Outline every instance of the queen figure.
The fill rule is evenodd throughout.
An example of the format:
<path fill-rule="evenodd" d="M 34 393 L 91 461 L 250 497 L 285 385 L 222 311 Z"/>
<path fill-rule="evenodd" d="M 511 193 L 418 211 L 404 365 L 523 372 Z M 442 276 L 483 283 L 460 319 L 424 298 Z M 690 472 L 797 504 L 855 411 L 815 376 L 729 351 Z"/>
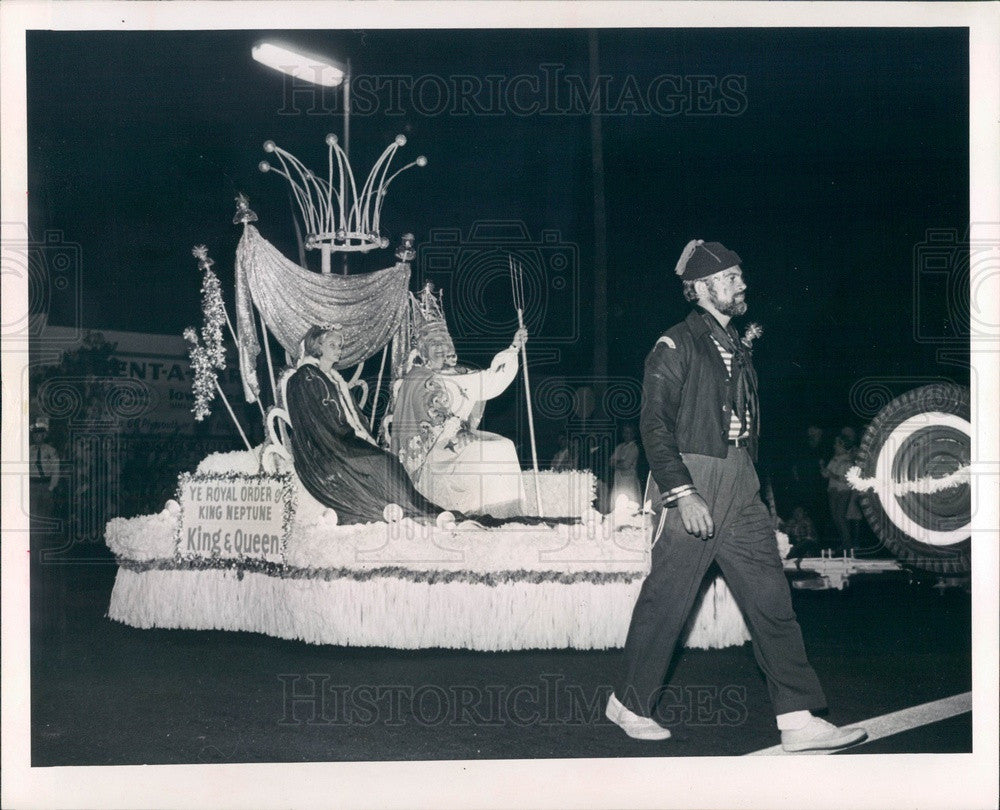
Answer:
<path fill-rule="evenodd" d="M 518 330 L 510 347 L 498 353 L 486 370 L 474 371 L 458 366 L 454 345 L 447 328 L 440 299 L 428 283 L 418 298 L 411 298 L 414 347 L 407 372 L 397 381 L 391 433 L 391 449 L 396 453 L 420 493 L 449 510 L 506 518 L 524 514 L 524 496 L 519 458 L 512 440 L 478 429 L 486 401 L 501 395 L 518 373 L 518 353 L 527 338 L 526 330 Z"/>
<path fill-rule="evenodd" d="M 346 384 L 335 367 L 342 353 L 343 337 L 339 327 L 312 326 L 304 338 L 302 358 L 284 382 L 284 399 L 291 423 L 291 447 L 296 471 L 306 490 L 324 505 L 335 509 L 341 524 L 382 521 L 386 505 L 398 504 L 404 516 L 423 522 L 433 521 L 444 510 L 418 493 L 400 462 L 380 447 L 369 433 Z"/>

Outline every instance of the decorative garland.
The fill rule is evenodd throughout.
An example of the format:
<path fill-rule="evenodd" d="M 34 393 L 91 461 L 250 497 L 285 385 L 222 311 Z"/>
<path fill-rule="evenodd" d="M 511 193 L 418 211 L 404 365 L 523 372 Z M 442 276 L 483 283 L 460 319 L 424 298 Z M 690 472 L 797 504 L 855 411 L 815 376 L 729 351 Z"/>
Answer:
<path fill-rule="evenodd" d="M 911 493 L 930 494 L 970 483 L 971 466 L 966 465 L 945 476 L 939 477 L 927 476 L 907 481 L 886 481 L 876 478 L 862 478 L 859 466 L 852 466 L 845 475 L 847 481 L 854 490 L 861 492 L 873 490 L 883 499 L 887 496 L 903 496 Z"/>
<path fill-rule="evenodd" d="M 193 248 L 192 253 L 198 260 L 199 268 L 203 273 L 201 292 L 202 298 L 203 324 L 200 339 L 194 327 L 187 327 L 182 334 L 191 345 L 189 355 L 194 377 L 192 385 L 195 400 L 192 410 L 197 421 L 203 421 L 211 412 L 211 404 L 215 397 L 217 386 L 217 373 L 226 369 L 226 351 L 223 339 L 223 326 L 227 320 L 219 279 L 211 268 L 214 261 L 208 257 L 206 246 L 200 245 Z"/>
<path fill-rule="evenodd" d="M 183 333 L 183 337 L 191 344 L 189 350 L 189 359 L 193 374 L 192 388 L 195 400 L 192 409 L 195 420 L 202 421 L 211 414 L 211 404 L 216 394 L 216 376 L 209 354 L 205 347 L 200 344 L 196 331 L 193 327 L 187 327 Z"/>
<path fill-rule="evenodd" d="M 321 579 L 325 581 L 340 579 L 367 581 L 378 578 L 392 578 L 427 584 L 443 584 L 455 582 L 485 585 L 491 587 L 513 582 L 570 584 L 585 583 L 598 585 L 634 582 L 647 576 L 643 571 L 619 572 L 584 571 L 573 573 L 553 571 L 530 571 L 523 569 L 492 572 L 421 570 L 408 569 L 400 566 L 385 566 L 369 569 L 355 569 L 343 567 L 318 569 L 297 567 L 255 559 L 183 558 L 137 561 L 118 557 L 117 562 L 120 567 L 140 574 L 153 570 L 178 570 L 191 571 L 224 570 L 235 571 L 239 580 L 248 572 L 286 579 Z"/>

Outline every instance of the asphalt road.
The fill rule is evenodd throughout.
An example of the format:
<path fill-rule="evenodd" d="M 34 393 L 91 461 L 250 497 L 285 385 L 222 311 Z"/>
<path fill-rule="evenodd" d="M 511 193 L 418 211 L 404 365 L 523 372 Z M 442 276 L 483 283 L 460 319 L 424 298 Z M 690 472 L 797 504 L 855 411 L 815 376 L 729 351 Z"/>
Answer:
<path fill-rule="evenodd" d="M 105 618 L 116 566 L 96 549 L 91 564 L 42 563 L 38 548 L 32 554 L 32 766 L 399 760 L 741 755 L 779 743 L 765 687 L 749 645 L 718 651 L 683 651 L 660 706 L 660 717 L 674 732 L 670 741 L 633 742 L 602 716 L 617 669 L 620 651 L 532 651 L 489 653 L 437 649 L 416 651 L 315 646 L 248 633 L 134 629 Z M 971 690 L 970 595 L 958 588 L 941 593 L 927 582 L 911 584 L 904 573 L 857 578 L 846 591 L 792 591 L 811 660 L 826 688 L 831 722 L 849 724 Z M 971 751 L 971 714 L 967 713 L 855 747 L 843 754 Z"/>

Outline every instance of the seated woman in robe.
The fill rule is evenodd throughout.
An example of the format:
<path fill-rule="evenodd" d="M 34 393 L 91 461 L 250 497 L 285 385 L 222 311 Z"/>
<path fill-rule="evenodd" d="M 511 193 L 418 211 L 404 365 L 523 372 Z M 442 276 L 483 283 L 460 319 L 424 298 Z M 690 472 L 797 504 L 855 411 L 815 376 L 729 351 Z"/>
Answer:
<path fill-rule="evenodd" d="M 291 447 L 296 471 L 306 490 L 322 503 L 336 511 L 341 524 L 382 521 L 386 504 L 399 504 L 405 516 L 424 522 L 433 522 L 443 509 L 425 498 L 415 489 L 406 471 L 396 458 L 379 447 L 369 432 L 344 380 L 334 367 L 342 354 L 343 336 L 339 329 L 313 326 L 305 336 L 303 357 L 284 385 L 285 406 L 291 419 Z"/>
<path fill-rule="evenodd" d="M 488 369 L 473 372 L 458 366 L 455 349 L 445 323 L 439 300 L 426 287 L 419 302 L 415 302 L 415 360 L 410 370 L 399 380 L 392 423 L 391 448 L 399 457 L 417 489 L 428 498 L 450 510 L 508 518 L 524 514 L 524 496 L 519 459 L 514 443 L 502 436 L 477 429 L 486 401 L 503 393 L 518 373 L 518 352 L 528 336 L 524 330 L 517 331 L 512 345 L 495 356 Z"/>

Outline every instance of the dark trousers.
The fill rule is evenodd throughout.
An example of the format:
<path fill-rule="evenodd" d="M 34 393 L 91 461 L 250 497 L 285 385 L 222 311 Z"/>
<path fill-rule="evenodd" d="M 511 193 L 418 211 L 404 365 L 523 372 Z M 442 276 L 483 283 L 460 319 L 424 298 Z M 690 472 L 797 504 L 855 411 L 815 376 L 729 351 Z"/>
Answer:
<path fill-rule="evenodd" d="M 852 490 L 843 490 L 831 489 L 827 492 L 831 519 L 836 530 L 840 544 L 842 549 L 849 549 L 851 545 L 852 535 L 847 516 L 852 496 Z"/>
<path fill-rule="evenodd" d="M 689 454 L 683 456 L 696 488 L 709 507 L 716 528 L 713 537 L 705 541 L 686 533 L 677 508 L 668 509 L 664 530 L 652 550 L 652 564 L 634 608 L 624 652 L 625 674 L 615 693 L 631 711 L 646 717 L 652 716 L 681 632 L 691 611 L 700 584 L 713 560 L 717 562 L 733 595 L 745 615 L 752 638 L 755 658 L 765 675 L 775 714 L 826 707 L 825 697 L 814 670 L 808 662 L 777 545 L 771 517 L 759 496 L 759 481 L 746 449 L 731 447 L 725 459 Z"/>

